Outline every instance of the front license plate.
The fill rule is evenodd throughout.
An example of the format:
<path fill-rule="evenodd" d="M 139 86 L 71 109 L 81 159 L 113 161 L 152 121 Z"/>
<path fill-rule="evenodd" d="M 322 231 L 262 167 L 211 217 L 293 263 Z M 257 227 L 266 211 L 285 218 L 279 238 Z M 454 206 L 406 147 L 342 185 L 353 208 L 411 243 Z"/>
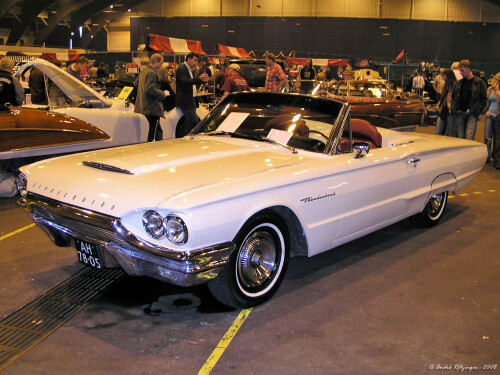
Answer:
<path fill-rule="evenodd" d="M 98 269 L 102 269 L 102 262 L 98 245 L 93 244 L 76 239 L 74 239 L 76 247 L 77 254 L 80 262 L 90 267 Z"/>

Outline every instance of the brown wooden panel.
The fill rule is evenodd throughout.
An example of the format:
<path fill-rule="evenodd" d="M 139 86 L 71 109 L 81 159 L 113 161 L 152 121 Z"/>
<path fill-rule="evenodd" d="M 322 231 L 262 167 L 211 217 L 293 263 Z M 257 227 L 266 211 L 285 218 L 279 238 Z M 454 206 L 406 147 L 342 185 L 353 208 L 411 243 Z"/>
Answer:
<path fill-rule="evenodd" d="M 13 108 L 9 114 L 0 113 L 0 152 L 55 146 L 96 141 L 110 139 L 108 135 L 96 127 L 84 121 L 62 114 L 48 111 L 22 108 Z"/>

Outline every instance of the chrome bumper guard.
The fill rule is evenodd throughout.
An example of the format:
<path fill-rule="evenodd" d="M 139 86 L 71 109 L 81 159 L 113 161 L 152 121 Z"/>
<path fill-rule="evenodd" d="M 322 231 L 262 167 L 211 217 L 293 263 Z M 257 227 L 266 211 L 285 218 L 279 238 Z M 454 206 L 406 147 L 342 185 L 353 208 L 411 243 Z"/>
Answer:
<path fill-rule="evenodd" d="M 22 205 L 28 209 L 35 223 L 45 231 L 57 246 L 74 246 L 74 238 L 99 245 L 105 268 L 122 268 L 127 274 L 135 276 L 147 276 L 181 286 L 191 286 L 201 284 L 217 276 L 224 264 L 228 262 L 231 252 L 235 249 L 235 245 L 230 242 L 204 248 L 187 251 L 180 251 L 162 247 L 140 240 L 124 228 L 118 218 L 97 213 L 90 210 L 62 203 L 58 201 L 35 194 L 28 193 Z"/>

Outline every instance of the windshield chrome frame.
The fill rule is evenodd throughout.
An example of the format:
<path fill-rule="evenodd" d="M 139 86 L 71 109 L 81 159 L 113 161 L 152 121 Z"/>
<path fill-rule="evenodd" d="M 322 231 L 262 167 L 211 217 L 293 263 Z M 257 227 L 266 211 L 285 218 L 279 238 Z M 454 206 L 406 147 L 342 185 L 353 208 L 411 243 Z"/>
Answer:
<path fill-rule="evenodd" d="M 273 95 L 298 96 L 308 97 L 314 100 L 328 101 L 340 103 L 341 107 L 332 125 L 331 123 L 332 129 L 328 139 L 326 142 L 324 150 L 317 154 L 324 154 L 328 155 L 335 154 L 334 150 L 339 142 L 348 117 L 350 113 L 350 105 L 345 102 L 341 102 L 337 100 L 326 98 L 313 97 L 313 96 L 295 93 L 266 93 L 264 94 Z M 212 119 L 218 109 L 223 106 L 227 106 L 230 98 L 241 93 L 231 93 L 224 99 L 220 101 L 200 123 L 191 131 L 190 136 L 195 135 L 208 134 L 210 133 L 196 133 L 204 124 Z M 299 148 L 296 150 L 305 151 Z M 286 147 L 291 147 L 287 145 L 282 145 Z M 240 94 L 244 94 L 248 92 L 243 92 Z"/>

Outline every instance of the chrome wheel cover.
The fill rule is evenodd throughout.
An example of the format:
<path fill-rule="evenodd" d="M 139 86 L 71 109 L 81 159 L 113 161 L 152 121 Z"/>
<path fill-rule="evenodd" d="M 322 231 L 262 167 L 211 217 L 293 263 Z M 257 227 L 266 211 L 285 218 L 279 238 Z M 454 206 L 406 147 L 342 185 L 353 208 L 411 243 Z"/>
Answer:
<path fill-rule="evenodd" d="M 428 203 L 428 213 L 431 218 L 434 218 L 439 215 L 442 209 L 444 198 L 444 193 L 439 194 L 431 196 Z"/>
<path fill-rule="evenodd" d="M 262 286 L 271 278 L 272 279 L 273 272 L 276 268 L 277 251 L 275 238 L 267 231 L 260 230 L 254 232 L 244 240 L 239 252 L 236 264 L 239 282 L 246 288 L 254 288 Z"/>

